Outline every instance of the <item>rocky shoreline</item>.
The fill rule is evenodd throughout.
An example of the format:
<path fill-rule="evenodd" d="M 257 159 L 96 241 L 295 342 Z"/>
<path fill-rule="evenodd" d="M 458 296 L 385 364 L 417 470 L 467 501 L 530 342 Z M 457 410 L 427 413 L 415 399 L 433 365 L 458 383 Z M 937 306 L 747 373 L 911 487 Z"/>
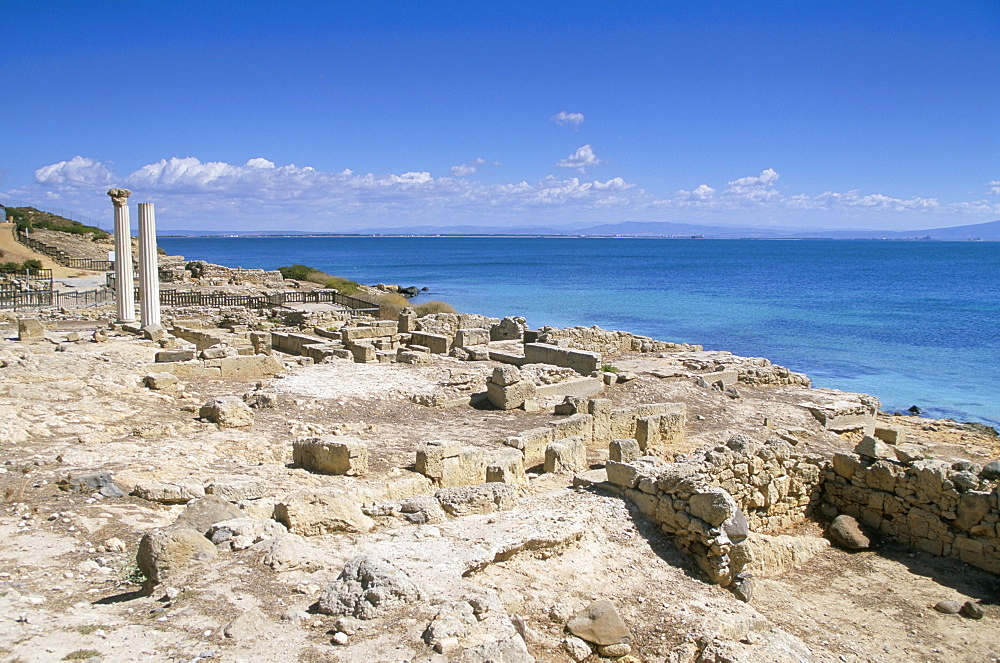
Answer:
<path fill-rule="evenodd" d="M 160 330 L 109 324 L 109 309 L 53 309 L 0 316 L 0 487 L 5 497 L 0 519 L 0 649 L 10 660 L 541 661 L 777 661 L 996 660 L 999 527 L 997 437 L 953 422 L 882 414 L 871 397 L 809 387 L 808 378 L 767 362 L 593 327 L 529 329 L 524 319 L 445 314 L 374 321 L 332 305 L 301 304 L 256 311 L 238 307 L 171 307 Z M 178 262 L 177 287 L 247 292 L 299 286 L 268 273 L 209 266 L 196 276 Z"/>

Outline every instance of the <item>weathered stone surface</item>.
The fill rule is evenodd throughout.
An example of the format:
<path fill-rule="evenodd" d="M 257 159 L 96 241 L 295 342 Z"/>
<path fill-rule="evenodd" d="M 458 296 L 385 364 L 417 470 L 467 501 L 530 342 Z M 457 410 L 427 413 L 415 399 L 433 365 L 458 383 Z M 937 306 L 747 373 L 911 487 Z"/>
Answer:
<path fill-rule="evenodd" d="M 191 361 L 195 359 L 195 350 L 164 350 L 156 353 L 155 358 L 155 363 L 167 363 Z"/>
<path fill-rule="evenodd" d="M 440 652 L 444 647 L 439 646 L 448 638 L 461 638 L 468 634 L 472 627 L 476 626 L 478 622 L 472 607 L 468 601 L 451 601 L 442 605 L 435 616 L 425 630 L 422 637 L 426 643 Z"/>
<path fill-rule="evenodd" d="M 490 341 L 490 332 L 486 329 L 458 329 L 455 334 L 454 346 L 459 347 L 464 347 L 480 345 L 487 345 Z"/>
<path fill-rule="evenodd" d="M 544 467 L 546 473 L 574 473 L 588 468 L 586 447 L 582 437 L 574 436 L 553 441 L 546 445 Z"/>
<path fill-rule="evenodd" d="M 571 619 L 567 624 L 567 629 L 574 635 L 586 641 L 599 645 L 609 645 L 627 642 L 631 639 L 631 633 L 620 616 L 614 604 L 606 600 L 600 600 L 592 603 L 586 608 Z"/>
<path fill-rule="evenodd" d="M 339 491 L 329 489 L 299 490 L 289 495 L 275 505 L 275 518 L 286 526 L 293 533 L 305 536 L 313 536 L 337 532 L 369 532 L 375 523 L 363 513 L 357 504 L 341 497 Z"/>
<path fill-rule="evenodd" d="M 366 443 L 357 438 L 330 435 L 321 437 L 300 439 L 293 442 L 293 463 L 307 470 L 324 474 L 358 476 L 368 472 L 368 448 Z"/>
<path fill-rule="evenodd" d="M 511 509 L 516 504 L 518 495 L 515 486 L 501 483 L 484 483 L 486 484 L 452 487 L 437 492 L 436 497 L 444 511 L 451 515 L 456 517 L 479 513 L 487 513 Z"/>
<path fill-rule="evenodd" d="M 501 386 L 491 382 L 486 382 L 487 397 L 492 405 L 498 409 L 509 410 L 522 407 L 526 401 L 534 397 L 537 390 L 533 382 L 525 379 L 507 386 Z"/>
<path fill-rule="evenodd" d="M 909 465 L 916 461 L 927 457 L 927 451 L 925 447 L 918 444 L 902 443 L 893 447 L 895 452 L 896 459 L 901 463 L 905 465 Z"/>
<path fill-rule="evenodd" d="M 515 485 L 527 485 L 528 482 L 525 471 L 523 454 L 515 449 L 496 452 L 486 468 L 486 482 L 497 482 Z"/>
<path fill-rule="evenodd" d="M 457 663 L 535 663 L 535 659 L 529 653 L 521 634 L 515 634 L 510 637 L 477 645 L 464 650 L 456 658 Z"/>
<path fill-rule="evenodd" d="M 980 477 L 985 480 L 992 481 L 1000 480 L 1000 459 L 986 464 L 980 472 Z"/>
<path fill-rule="evenodd" d="M 140 541 L 136 558 L 139 569 L 146 577 L 145 585 L 148 590 L 157 585 L 176 578 L 192 564 L 214 558 L 217 553 L 213 544 L 200 533 L 192 529 L 178 528 L 152 530 L 145 534 Z"/>
<path fill-rule="evenodd" d="M 199 416 L 224 428 L 252 426 L 254 420 L 253 411 L 240 398 L 233 396 L 224 396 L 207 401 L 199 410 Z"/>
<path fill-rule="evenodd" d="M 896 459 L 896 455 L 894 449 L 877 438 L 870 436 L 865 436 L 856 446 L 854 450 L 858 455 L 873 459 Z"/>
<path fill-rule="evenodd" d="M 213 524 L 228 520 L 243 518 L 243 512 L 233 504 L 221 497 L 214 495 L 206 495 L 189 503 L 185 509 L 174 521 L 169 527 L 193 529 L 203 534 L 207 533 Z"/>
<path fill-rule="evenodd" d="M 859 523 L 852 517 L 845 514 L 836 517 L 832 523 L 829 530 L 831 539 L 836 546 L 850 550 L 854 550 L 867 549 L 870 545 L 870 541 L 861 529 Z"/>
<path fill-rule="evenodd" d="M 622 463 L 630 463 L 642 455 L 638 442 L 635 438 L 613 439 L 609 445 L 609 460 Z"/>
<path fill-rule="evenodd" d="M 44 340 L 45 328 L 40 321 L 36 319 L 29 318 L 18 320 L 18 340 L 25 342 Z"/>
<path fill-rule="evenodd" d="M 112 476 L 109 472 L 98 472 L 94 473 L 71 473 L 57 484 L 63 490 L 71 492 L 99 492 L 107 497 L 121 497 L 125 494 L 114 482 Z"/>
<path fill-rule="evenodd" d="M 260 552 L 260 562 L 277 572 L 284 572 L 296 570 L 313 571 L 325 567 L 325 555 L 321 550 L 302 537 L 291 533 L 285 533 L 270 539 L 266 539 L 255 545 L 253 550 Z"/>
<path fill-rule="evenodd" d="M 503 387 L 509 386 L 521 381 L 523 379 L 521 373 L 517 367 L 509 364 L 505 364 L 494 368 L 492 375 L 489 381 Z"/>
<path fill-rule="evenodd" d="M 891 445 L 899 445 L 905 443 L 905 432 L 901 427 L 887 424 L 879 424 L 875 426 L 874 437 L 883 441 Z"/>
<path fill-rule="evenodd" d="M 582 639 L 572 635 L 568 635 L 563 641 L 564 648 L 569 656 L 578 663 L 582 663 L 586 658 L 592 654 L 591 647 Z"/>
<path fill-rule="evenodd" d="M 159 503 L 170 504 L 184 503 L 205 496 L 205 490 L 201 485 L 195 484 L 150 483 L 136 485 L 131 494 L 140 498 Z"/>
<path fill-rule="evenodd" d="M 153 373 L 147 374 L 144 378 L 144 385 L 148 388 L 153 390 L 168 391 L 178 390 L 179 386 L 179 380 L 174 374 L 165 372 Z"/>
<path fill-rule="evenodd" d="M 280 536 L 288 531 L 282 524 L 273 520 L 260 520 L 256 518 L 235 518 L 216 523 L 210 527 L 206 535 L 213 543 L 218 544 L 228 541 L 233 550 L 244 550 L 257 543 Z"/>
<path fill-rule="evenodd" d="M 367 555 L 359 555 L 350 559 L 337 579 L 329 584 L 319 598 L 318 608 L 321 613 L 329 615 L 348 615 L 365 620 L 374 619 L 383 616 L 396 607 L 417 601 L 421 598 L 421 592 L 415 583 L 402 571 L 387 561 Z"/>
<path fill-rule="evenodd" d="M 739 508 L 732 496 L 725 489 L 710 487 L 702 490 L 692 495 L 689 501 L 689 511 L 695 516 L 705 521 L 714 527 L 721 525 L 735 515 Z"/>
<path fill-rule="evenodd" d="M 231 502 L 239 502 L 245 500 L 254 500 L 265 496 L 268 490 L 267 483 L 264 479 L 232 479 L 214 481 L 205 487 L 205 493 L 215 495 Z"/>
<path fill-rule="evenodd" d="M 254 640 L 274 626 L 271 619 L 258 608 L 251 608 L 231 621 L 223 627 L 223 633 L 226 638 L 237 640 Z"/>
<path fill-rule="evenodd" d="M 627 643 L 615 643 L 617 644 L 604 645 L 600 645 L 597 647 L 597 651 L 600 656 L 608 658 L 618 658 L 628 656 L 631 652 L 631 646 Z"/>

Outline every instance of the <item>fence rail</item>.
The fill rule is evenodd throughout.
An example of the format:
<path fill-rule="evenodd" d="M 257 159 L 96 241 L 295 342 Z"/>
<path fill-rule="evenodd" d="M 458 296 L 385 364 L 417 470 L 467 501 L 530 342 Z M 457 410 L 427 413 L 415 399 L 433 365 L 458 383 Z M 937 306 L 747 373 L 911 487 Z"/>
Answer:
<path fill-rule="evenodd" d="M 343 306 L 355 316 L 379 317 L 379 307 L 362 299 L 342 294 L 335 290 L 291 291 L 262 296 L 171 290 L 160 290 L 160 304 L 166 306 L 240 307 L 262 309 L 293 303 L 331 303 Z M 49 288 L 45 290 L 24 290 L 15 284 L 0 284 L 0 309 L 12 309 L 68 305 L 71 301 L 78 308 L 114 302 L 114 291 L 106 288 L 96 290 L 62 293 Z M 135 288 L 134 297 L 139 301 L 139 289 Z"/>
<path fill-rule="evenodd" d="M 16 232 L 14 234 L 17 241 L 29 248 L 48 256 L 61 265 L 68 267 L 96 271 L 108 271 L 113 269 L 113 262 L 104 260 L 94 260 L 87 258 L 74 258 L 63 250 L 40 241 L 31 237 L 28 233 Z"/>

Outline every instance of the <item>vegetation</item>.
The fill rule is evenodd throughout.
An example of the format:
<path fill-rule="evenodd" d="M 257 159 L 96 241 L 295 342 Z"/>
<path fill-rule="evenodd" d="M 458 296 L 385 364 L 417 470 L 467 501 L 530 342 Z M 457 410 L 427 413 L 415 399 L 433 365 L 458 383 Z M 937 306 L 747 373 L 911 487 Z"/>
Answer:
<path fill-rule="evenodd" d="M 96 657 L 100 657 L 102 655 L 100 651 L 89 649 L 79 649 L 65 655 L 62 660 L 66 661 L 81 660 L 85 660 Z"/>
<path fill-rule="evenodd" d="M 419 305 L 414 308 L 418 316 L 422 316 L 439 313 L 458 313 L 452 306 L 445 302 L 434 300 Z"/>
<path fill-rule="evenodd" d="M 64 217 L 39 210 L 33 207 L 5 207 L 5 215 L 13 218 L 19 232 L 29 232 L 37 228 L 58 231 L 73 234 L 92 234 L 95 239 L 103 239 L 109 237 L 109 233 L 99 228 L 68 219 Z"/>
<path fill-rule="evenodd" d="M 0 263 L 0 273 L 21 272 L 32 270 L 41 269 L 43 268 L 42 262 L 36 259 L 30 259 L 20 263 L 11 261 Z"/>
<path fill-rule="evenodd" d="M 620 373 L 621 369 L 611 364 L 604 364 L 601 368 L 601 372 Z"/>
<path fill-rule="evenodd" d="M 318 283 L 327 288 L 335 289 L 346 295 L 354 295 L 361 291 L 361 284 L 345 278 L 331 275 L 309 266 L 298 264 L 289 266 L 279 267 L 278 271 L 282 274 L 283 278 Z"/>

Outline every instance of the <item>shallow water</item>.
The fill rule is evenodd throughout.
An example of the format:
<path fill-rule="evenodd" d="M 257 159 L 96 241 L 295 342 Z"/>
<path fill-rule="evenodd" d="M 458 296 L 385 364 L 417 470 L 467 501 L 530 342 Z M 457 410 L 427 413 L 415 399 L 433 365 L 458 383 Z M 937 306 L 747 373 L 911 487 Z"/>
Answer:
<path fill-rule="evenodd" d="M 815 385 L 878 395 L 887 410 L 901 410 L 916 404 L 928 415 L 1000 425 L 1000 390 L 995 383 L 1000 370 L 1000 243 L 975 242 L 788 241 L 589 238 L 319 237 L 261 238 L 160 238 L 160 245 L 170 253 L 230 266 L 273 268 L 298 263 L 366 283 L 385 282 L 429 287 L 431 293 L 416 300 L 444 299 L 460 310 L 494 316 L 523 315 L 532 327 L 586 325 L 626 330 L 664 340 L 695 343 L 748 356 L 762 356 L 812 377 Z"/>

